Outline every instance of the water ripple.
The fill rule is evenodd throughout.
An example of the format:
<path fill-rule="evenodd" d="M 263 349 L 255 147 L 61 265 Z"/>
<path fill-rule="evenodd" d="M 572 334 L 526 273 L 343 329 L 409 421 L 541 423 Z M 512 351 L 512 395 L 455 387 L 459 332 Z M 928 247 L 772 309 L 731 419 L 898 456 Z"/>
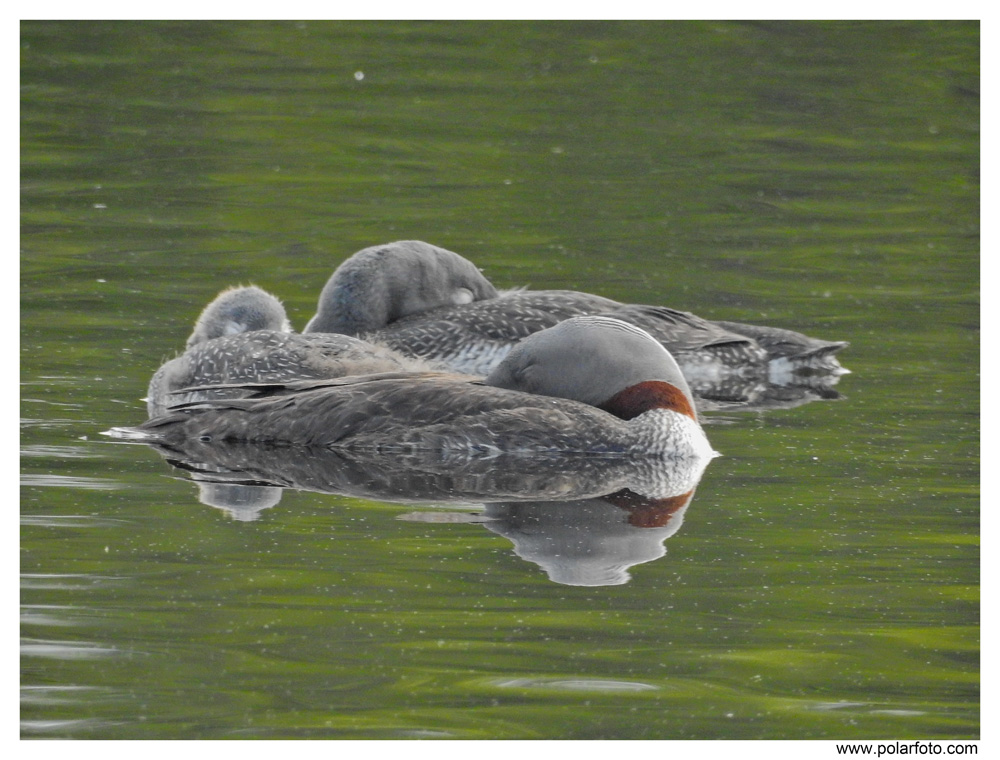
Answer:
<path fill-rule="evenodd" d="M 22 625 L 69 626 L 77 625 L 74 621 L 65 617 L 61 617 L 54 613 L 79 612 L 87 612 L 83 608 L 67 605 L 21 605 L 20 621 Z"/>
<path fill-rule="evenodd" d="M 22 457 L 47 457 L 70 458 L 99 458 L 99 454 L 86 451 L 83 447 L 77 446 L 47 445 L 29 445 L 21 448 L 20 453 Z"/>
<path fill-rule="evenodd" d="M 567 679 L 545 678 L 521 678 L 493 682 L 498 686 L 505 688 L 536 688 L 575 691 L 624 692 L 633 692 L 657 690 L 657 686 L 640 682 L 623 681 L 600 679 Z"/>
<path fill-rule="evenodd" d="M 22 686 L 20 692 L 20 701 L 22 705 L 46 705 L 75 704 L 79 702 L 81 697 L 89 698 L 96 692 L 102 692 L 107 690 L 92 686 L 62 685 L 64 686 Z"/>
<path fill-rule="evenodd" d="M 123 488 L 122 484 L 106 479 L 68 476 L 47 474 L 23 474 L 20 481 L 22 486 L 37 487 L 57 487 L 104 490 L 113 490 Z"/>
<path fill-rule="evenodd" d="M 90 731 L 124 724 L 120 721 L 107 721 L 96 719 L 69 719 L 65 720 L 22 720 L 20 724 L 22 734 L 37 733 L 64 733 L 68 731 L 76 731 L 83 730 Z"/>
<path fill-rule="evenodd" d="M 89 515 L 21 515 L 20 520 L 21 526 L 67 528 L 104 528 L 128 523 L 128 521 L 105 518 L 100 518 Z"/>
<path fill-rule="evenodd" d="M 120 576 L 103 576 L 83 574 L 37 574 L 25 573 L 20 576 L 20 589 L 25 590 L 53 589 L 66 590 L 72 590 L 92 588 L 96 586 L 102 586 L 109 582 L 121 581 L 127 578 Z"/>
<path fill-rule="evenodd" d="M 114 647 L 102 646 L 87 642 L 61 641 L 33 639 L 22 639 L 20 649 L 21 657 L 38 657 L 65 660 L 74 660 L 95 659 L 125 655 L 125 650 Z"/>

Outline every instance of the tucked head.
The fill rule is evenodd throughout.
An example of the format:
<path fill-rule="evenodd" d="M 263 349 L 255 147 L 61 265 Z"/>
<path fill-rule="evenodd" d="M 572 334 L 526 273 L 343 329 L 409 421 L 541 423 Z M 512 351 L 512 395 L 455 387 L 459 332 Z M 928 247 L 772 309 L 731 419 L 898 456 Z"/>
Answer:
<path fill-rule="evenodd" d="M 624 419 L 630 419 L 652 408 L 670 408 L 696 419 L 693 399 L 688 384 L 674 359 L 662 345 L 643 330 L 617 319 L 595 316 L 581 316 L 566 320 L 551 328 L 532 334 L 518 343 L 486 379 L 487 385 L 580 401 L 606 410 Z"/>
<path fill-rule="evenodd" d="M 421 241 L 400 241 L 364 249 L 342 263 L 328 281 L 320 296 L 317 313 L 305 328 L 305 332 L 334 332 L 350 335 L 361 335 L 378 329 L 401 318 L 443 306 L 460 305 L 496 297 L 498 293 L 494 287 L 470 261 L 455 253 Z"/>
<path fill-rule="evenodd" d="M 274 296 L 255 286 L 233 288 L 223 291 L 203 310 L 196 323 L 194 331 L 187 341 L 187 349 L 209 340 L 227 335 L 259 330 L 271 330 L 288 333 L 291 329 L 281 302 Z"/>

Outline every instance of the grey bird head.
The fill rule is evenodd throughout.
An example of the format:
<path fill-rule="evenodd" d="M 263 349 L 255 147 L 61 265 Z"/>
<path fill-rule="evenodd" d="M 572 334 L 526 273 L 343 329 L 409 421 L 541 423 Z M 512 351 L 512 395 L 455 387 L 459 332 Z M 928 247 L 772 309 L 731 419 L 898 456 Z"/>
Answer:
<path fill-rule="evenodd" d="M 255 286 L 247 286 L 228 289 L 219 294 L 203 311 L 197 320 L 194 331 L 187 341 L 187 348 L 218 337 L 259 330 L 271 330 L 288 333 L 291 329 L 284 307 L 276 297 Z"/>
<path fill-rule="evenodd" d="M 497 291 L 472 262 L 451 251 L 420 241 L 400 241 L 361 250 L 341 264 L 325 285 L 320 296 L 317 313 L 307 325 L 304 332 L 333 332 L 348 335 L 363 335 L 404 317 L 439 307 L 464 304 L 497 297 Z"/>
<path fill-rule="evenodd" d="M 485 380 L 488 385 L 543 395 L 567 398 L 603 408 L 625 390 L 650 382 L 668 383 L 679 391 L 673 405 L 685 399 L 694 418 L 694 402 L 687 382 L 673 357 L 662 345 L 643 330 L 620 320 L 597 316 L 582 316 L 572 318 L 529 336 L 518 343 Z M 633 416 L 609 408 L 608 410 L 627 418 Z"/>

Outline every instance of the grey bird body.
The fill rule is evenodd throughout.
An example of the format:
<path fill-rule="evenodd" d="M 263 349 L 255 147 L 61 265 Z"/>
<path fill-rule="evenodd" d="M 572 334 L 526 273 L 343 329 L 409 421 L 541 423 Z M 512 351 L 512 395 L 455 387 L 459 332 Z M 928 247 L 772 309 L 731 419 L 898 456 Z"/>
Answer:
<path fill-rule="evenodd" d="M 183 405 L 137 429 L 155 441 L 195 439 L 396 452 L 433 450 L 446 459 L 491 456 L 513 452 L 610 456 L 709 457 L 714 454 L 697 421 L 691 397 L 679 368 L 667 351 L 644 332 L 618 320 L 582 316 L 530 336 L 485 380 L 463 375 L 429 372 L 396 372 L 319 381 L 302 381 L 243 387 L 249 397 L 215 400 Z M 581 365 L 578 356 L 594 357 Z"/>
<path fill-rule="evenodd" d="M 476 267 L 459 255 L 419 241 L 402 241 L 363 250 L 342 264 L 322 289 L 317 315 L 307 325 L 306 332 L 335 332 L 357 335 L 390 348 L 470 374 L 488 374 L 519 339 L 574 316 L 599 315 L 617 318 L 643 328 L 672 353 L 687 375 L 692 377 L 714 372 L 754 373 L 767 378 L 769 362 L 780 361 L 798 368 L 838 374 L 844 371 L 833 355 L 848 344 L 816 339 L 788 330 L 729 322 L 712 322 L 686 312 L 659 306 L 629 305 L 589 293 L 563 290 L 542 291 L 520 290 L 497 292 Z M 362 292 L 367 303 L 363 320 L 351 312 L 350 306 Z"/>
<path fill-rule="evenodd" d="M 278 299 L 269 293 L 255 286 L 233 287 L 221 292 L 202 312 L 197 319 L 193 333 L 188 339 L 186 347 L 190 348 L 198 344 L 220 337 L 260 330 L 271 330 L 290 333 L 291 329 L 284 307 Z"/>
<path fill-rule="evenodd" d="M 202 313 L 183 354 L 163 364 L 152 377 L 147 392 L 147 410 L 150 417 L 163 413 L 171 405 L 223 396 L 246 395 L 233 390 L 177 392 L 191 387 L 330 378 L 354 374 L 424 368 L 421 362 L 354 337 L 320 333 L 305 335 L 290 332 L 284 309 L 275 297 L 255 287 L 224 290 Z"/>

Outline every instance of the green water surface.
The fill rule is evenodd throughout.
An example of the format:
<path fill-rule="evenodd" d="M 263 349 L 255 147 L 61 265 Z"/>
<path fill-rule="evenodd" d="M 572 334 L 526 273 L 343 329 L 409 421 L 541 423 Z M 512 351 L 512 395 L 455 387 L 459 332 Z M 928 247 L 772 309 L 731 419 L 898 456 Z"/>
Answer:
<path fill-rule="evenodd" d="M 979 737 L 979 24 L 971 22 L 533 22 L 196 22 L 24 22 L 21 27 L 21 734 L 41 738 L 879 739 Z M 782 410 L 708 414 L 705 429 L 718 452 L 662 559 L 634 566 L 623 586 L 560 585 L 478 521 L 441 522 L 440 515 L 478 508 L 426 507 L 292 490 L 250 522 L 198 502 L 198 488 L 149 448 L 108 440 L 100 431 L 143 421 L 145 384 L 157 366 L 180 350 L 200 309 L 224 286 L 252 282 L 281 296 L 296 327 L 303 327 L 332 268 L 360 247 L 406 238 L 427 240 L 472 258 L 498 287 L 576 288 L 631 302 L 670 305 L 707 317 L 770 324 L 852 343 L 840 358 L 853 371 L 836 386 L 844 398 Z M 439 515 L 433 523 L 402 519 L 417 510 Z"/>

